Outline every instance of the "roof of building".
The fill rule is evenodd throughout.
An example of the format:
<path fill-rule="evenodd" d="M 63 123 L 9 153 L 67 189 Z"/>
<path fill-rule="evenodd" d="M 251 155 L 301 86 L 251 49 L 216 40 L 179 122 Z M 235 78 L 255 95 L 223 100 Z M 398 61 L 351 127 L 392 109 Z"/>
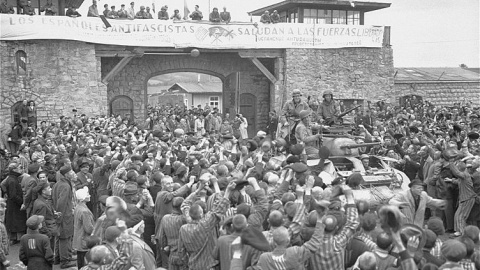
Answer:
<path fill-rule="evenodd" d="M 208 93 L 222 93 L 223 89 L 223 87 L 222 83 L 214 82 L 216 83 L 205 82 L 207 83 L 193 83 L 184 82 L 180 83 L 176 83 L 169 88 L 168 91 L 171 92 L 175 90 L 175 88 L 179 87 L 187 93 L 195 94 Z"/>
<path fill-rule="evenodd" d="M 457 67 L 459 68 L 395 68 L 395 82 L 410 81 L 470 81 L 480 81 L 480 74 L 470 70 Z"/>
<path fill-rule="evenodd" d="M 285 0 L 280 2 L 248 12 L 249 15 L 258 16 L 262 15 L 265 11 L 282 10 L 290 9 L 296 7 L 300 6 L 304 6 L 308 8 L 329 9 L 344 9 L 362 11 L 367 12 L 390 7 L 391 3 L 385 3 L 368 0 L 358 1 L 349 1 L 327 0 Z M 353 2 L 354 7 L 351 6 Z"/>
<path fill-rule="evenodd" d="M 468 70 L 473 72 L 480 73 L 480 68 L 465 68 Z"/>

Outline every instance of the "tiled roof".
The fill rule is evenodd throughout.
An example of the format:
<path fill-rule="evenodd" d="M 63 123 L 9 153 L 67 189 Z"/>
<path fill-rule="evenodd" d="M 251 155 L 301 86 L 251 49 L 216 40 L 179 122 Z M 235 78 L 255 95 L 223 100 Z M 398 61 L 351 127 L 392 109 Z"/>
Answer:
<path fill-rule="evenodd" d="M 177 83 L 170 87 L 168 91 L 172 91 L 172 90 L 175 86 L 176 85 L 188 93 L 222 93 L 223 89 L 223 87 L 222 83 L 208 83 L 210 82 L 204 83 L 187 83 L 183 82 L 181 83 Z"/>
<path fill-rule="evenodd" d="M 469 70 L 458 67 L 459 68 L 395 68 L 395 82 L 408 81 L 480 81 L 480 74 Z"/>

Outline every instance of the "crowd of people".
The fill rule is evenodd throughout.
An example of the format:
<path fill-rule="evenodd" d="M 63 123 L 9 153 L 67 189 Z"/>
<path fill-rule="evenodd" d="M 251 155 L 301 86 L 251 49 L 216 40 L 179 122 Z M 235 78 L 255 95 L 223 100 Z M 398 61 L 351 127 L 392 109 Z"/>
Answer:
<path fill-rule="evenodd" d="M 189 108 L 182 105 L 150 107 L 146 121 L 141 124 L 120 116 L 89 117 L 74 110 L 72 116 L 63 116 L 51 123 L 37 121 L 33 114 L 29 117 L 28 106 L 35 106 L 26 101 L 19 108 L 19 121 L 1 131 L 0 146 L 1 189 L 4 201 L 0 202 L 0 270 L 8 267 L 9 245 L 20 245 L 19 259 L 30 269 L 51 269 L 57 262 L 63 270 L 75 265 L 80 269 L 190 269 L 194 270 L 219 269 L 312 269 L 379 269 L 480 269 L 480 245 L 478 224 L 480 220 L 480 186 L 479 109 L 466 102 L 449 107 L 439 107 L 414 97 L 394 106 L 381 100 L 375 103 L 368 102 L 361 107 L 335 100 L 332 92 L 325 90 L 322 101 L 310 97 L 303 99 L 301 90 L 293 90 L 293 98 L 285 104 L 281 112 L 271 111 L 267 126 L 255 134 L 247 134 L 248 120 L 240 114 L 230 115 L 208 105 Z M 409 189 L 396 193 L 385 207 L 354 198 L 364 176 L 370 174 L 368 158 L 372 155 L 388 158 L 390 166 L 404 172 L 410 179 Z M 325 162 L 325 150 L 321 143 L 334 133 L 339 125 L 350 130 L 338 135 L 360 142 L 378 142 L 375 146 L 360 147 L 360 155 L 364 169 L 345 178 L 339 176 L 327 184 L 320 176 Z M 307 165 L 307 160 L 318 160 L 315 166 Z"/>
<path fill-rule="evenodd" d="M 136 10 L 134 2 L 131 2 L 128 8 L 122 3 L 119 9 L 113 5 L 104 4 L 104 10 L 99 12 L 96 0 L 93 0 L 92 6 L 89 6 L 87 17 L 98 17 L 102 15 L 109 19 L 154 19 L 156 16 L 159 20 L 168 20 L 179 21 L 186 20 L 199 21 L 203 20 L 203 14 L 200 10 L 199 5 L 195 5 L 195 9 L 189 14 L 182 16 L 179 9 L 175 9 L 173 14 L 169 16 L 167 4 L 163 6 L 155 17 L 155 7 L 152 3 L 152 7 L 146 6 L 140 6 L 139 10 Z M 27 15 L 36 15 L 36 12 L 42 13 L 46 16 L 54 16 L 58 15 L 58 9 L 53 5 L 52 0 L 47 0 L 47 3 L 37 11 L 32 5 L 31 0 L 27 0 L 25 4 L 20 2 L 17 6 L 17 13 Z M 226 7 L 223 7 L 223 11 L 219 12 L 218 8 L 214 7 L 207 20 L 214 23 L 224 23 L 228 24 L 231 20 L 231 16 Z M 260 22 L 265 24 L 274 23 L 278 23 L 282 21 L 278 12 L 275 9 L 272 13 L 265 11 L 260 18 Z M 12 6 L 8 5 L 7 0 L 2 0 L 0 7 L 0 13 L 7 14 L 14 14 L 15 10 Z M 73 17 L 79 17 L 83 16 L 77 10 L 77 6 L 70 6 L 65 13 L 66 16 Z"/>
<path fill-rule="evenodd" d="M 89 6 L 87 17 L 99 17 L 102 15 L 109 19 L 154 19 L 156 16 L 154 3 L 151 8 L 148 6 L 141 6 L 137 10 L 133 1 L 127 9 L 124 4 L 121 4 L 120 8 L 118 9 L 113 5 L 104 4 L 104 10 L 99 12 L 96 0 L 93 0 L 92 6 Z M 199 10 L 199 5 L 195 5 L 195 10 L 188 14 L 181 15 L 179 9 L 175 9 L 173 14 L 170 17 L 168 11 L 168 5 L 163 5 L 158 13 L 158 20 L 171 20 L 175 21 L 188 20 L 199 21 L 203 20 L 203 13 Z M 210 22 L 217 23 L 230 23 L 231 19 L 230 11 L 229 13 L 224 6 L 222 12 L 219 12 L 218 8 L 214 7 L 210 13 L 208 19 Z M 32 5 L 31 0 L 27 0 L 25 3 L 21 1 L 17 1 L 17 14 L 32 15 L 36 15 L 36 9 Z M 55 16 L 59 14 L 57 8 L 53 5 L 52 0 L 47 0 L 47 3 L 43 6 L 39 8 L 37 12 L 42 13 L 46 16 Z M 13 6 L 8 5 L 7 0 L 2 0 L 0 7 L 0 13 L 7 14 L 14 14 L 15 12 Z M 65 13 L 66 16 L 73 17 L 79 17 L 83 16 L 77 11 L 78 7 L 74 6 L 69 6 Z"/>

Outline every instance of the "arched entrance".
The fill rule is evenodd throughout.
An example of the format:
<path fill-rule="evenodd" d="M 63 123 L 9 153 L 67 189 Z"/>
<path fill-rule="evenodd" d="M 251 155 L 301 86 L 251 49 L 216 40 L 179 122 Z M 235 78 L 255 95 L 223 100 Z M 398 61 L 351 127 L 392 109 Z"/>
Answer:
<path fill-rule="evenodd" d="M 257 99 L 255 95 L 248 93 L 242 93 L 240 96 L 240 113 L 247 119 L 248 125 L 247 131 L 250 138 L 254 136 L 255 136 L 256 128 L 256 109 Z"/>
<path fill-rule="evenodd" d="M 133 59 L 119 72 L 114 76 L 109 84 L 107 97 L 110 103 L 115 97 L 123 95 L 130 97 L 133 101 L 134 120 L 138 123 L 142 123 L 147 115 L 149 98 L 147 92 L 149 80 L 153 77 L 165 74 L 183 72 L 193 72 L 211 75 L 220 78 L 223 83 L 223 92 L 219 99 L 215 96 L 209 97 L 208 103 L 220 106 L 223 113 L 229 113 L 231 117 L 236 113 L 240 102 L 240 93 L 249 93 L 254 96 L 257 103 L 252 108 L 257 111 L 248 112 L 254 115 L 252 129 L 260 129 L 265 127 L 268 121 L 268 114 L 270 98 L 270 81 L 250 60 L 240 57 L 238 53 L 206 53 L 196 57 L 177 55 L 146 55 Z M 116 66 L 118 59 L 102 57 L 102 71 L 104 75 Z M 202 101 L 202 108 L 207 101 Z M 193 105 L 190 101 L 189 108 Z M 261 104 L 268 104 L 262 107 Z M 265 109 L 267 113 L 263 113 Z"/>
<path fill-rule="evenodd" d="M 20 116 L 18 110 L 21 105 L 22 105 L 23 101 L 19 101 L 12 105 L 11 110 L 11 117 L 12 123 L 20 123 Z"/>
<path fill-rule="evenodd" d="M 123 95 L 118 96 L 114 97 L 110 104 L 110 114 L 115 116 L 120 115 L 124 118 L 129 118 L 127 119 L 133 120 L 134 118 L 133 105 L 133 101 L 130 97 Z"/>
<path fill-rule="evenodd" d="M 182 71 L 176 72 L 163 72 L 159 75 L 153 76 L 148 80 L 147 84 L 148 106 L 151 108 L 165 106 L 184 106 L 189 109 L 193 107 L 197 108 L 200 105 L 203 109 L 207 104 L 212 109 L 216 107 L 221 112 L 223 112 L 223 104 L 224 87 L 223 85 L 224 77 L 211 72 L 197 71 Z"/>

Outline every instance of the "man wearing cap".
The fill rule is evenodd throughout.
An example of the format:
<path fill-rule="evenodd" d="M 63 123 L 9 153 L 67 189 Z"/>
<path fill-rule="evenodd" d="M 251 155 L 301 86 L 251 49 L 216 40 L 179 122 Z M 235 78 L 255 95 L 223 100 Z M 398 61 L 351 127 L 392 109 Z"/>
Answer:
<path fill-rule="evenodd" d="M 169 18 L 169 16 L 167 10 L 168 7 L 164 6 L 162 6 L 160 11 L 158 13 L 158 19 L 161 20 L 168 20 Z"/>
<path fill-rule="evenodd" d="M 53 208 L 62 215 L 57 219 L 57 223 L 59 231 L 58 241 L 56 247 L 58 246 L 58 252 L 55 252 L 56 256 L 60 262 L 61 270 L 76 265 L 75 262 L 71 262 L 72 239 L 74 231 L 73 198 L 73 190 L 74 190 L 72 182 L 76 176 L 69 164 L 62 167 L 58 173 L 57 182 L 54 186 L 52 192 Z"/>
<path fill-rule="evenodd" d="M 370 169 L 371 169 L 369 165 L 370 161 L 370 156 L 366 154 L 362 154 L 360 157 L 360 159 L 365 170 L 366 171 L 370 171 Z"/>
<path fill-rule="evenodd" d="M 76 190 L 80 189 L 84 187 L 91 187 L 92 178 L 92 174 L 90 172 L 89 174 L 90 164 L 87 162 L 82 162 L 79 167 L 80 171 L 77 174 L 76 181 L 75 179 L 74 185 Z"/>
<path fill-rule="evenodd" d="M 410 224 L 414 224 L 418 226 L 423 227 L 425 217 L 425 213 L 426 207 L 443 209 L 446 205 L 446 201 L 432 198 L 423 190 L 423 182 L 415 178 L 409 185 L 410 189 L 396 194 L 391 200 L 390 198 L 389 204 L 398 206 L 404 215 L 405 219 L 405 223 Z"/>
<path fill-rule="evenodd" d="M 443 257 L 447 260 L 446 261 L 439 269 L 464 269 L 460 263 L 459 262 L 466 257 L 467 253 L 467 249 L 465 245 L 461 242 L 460 241 L 451 239 L 447 241 L 443 244 L 441 249 Z"/>
<path fill-rule="evenodd" d="M 307 103 L 301 99 L 302 94 L 299 89 L 294 89 L 292 92 L 292 100 L 286 102 L 282 110 L 282 115 L 285 115 L 289 123 L 293 124 L 293 119 L 297 117 L 298 117 L 299 113 L 304 110 L 310 110 L 310 109 Z"/>
<path fill-rule="evenodd" d="M 324 120 L 325 124 L 330 125 L 334 124 L 336 119 L 335 119 L 338 113 L 338 109 L 333 99 L 333 95 L 332 91 L 328 90 L 323 93 L 323 96 L 324 100 L 320 105 L 318 111 L 318 115 Z"/>
<path fill-rule="evenodd" d="M 318 150 L 315 146 L 315 144 L 318 140 L 322 138 L 322 134 L 320 133 L 312 136 L 312 132 L 310 128 L 310 120 L 311 110 L 302 110 L 298 116 L 300 120 L 297 124 L 294 125 L 295 129 L 295 133 L 296 143 L 305 145 L 305 150 L 307 157 L 313 159 L 318 157 Z"/>
<path fill-rule="evenodd" d="M 195 5 L 195 9 L 189 16 L 192 20 L 196 20 L 198 21 L 202 20 L 203 16 L 202 12 L 199 9 L 199 5 Z M 205 110 L 207 110 L 209 109 L 208 104 L 208 102 L 206 106 L 205 105 Z"/>
<path fill-rule="evenodd" d="M 50 244 L 50 242 L 47 236 L 39 233 L 39 229 L 42 227 L 42 223 L 45 217 L 42 216 L 33 215 L 27 220 L 26 224 L 29 230 L 26 235 L 22 236 L 20 243 L 19 257 L 20 261 L 22 261 L 24 265 L 27 265 L 27 270 L 51 270 L 53 263 L 53 253 Z"/>
<path fill-rule="evenodd" d="M 123 4 L 121 4 L 121 8 L 118 10 L 117 14 L 119 19 L 127 19 L 127 10 L 125 10 L 125 5 Z"/>
<path fill-rule="evenodd" d="M 35 187 L 35 191 L 38 195 L 38 198 L 34 202 L 32 210 L 32 215 L 44 216 L 44 220 L 42 226 L 39 231 L 43 234 L 47 235 L 50 240 L 50 245 L 53 249 L 55 241 L 55 237 L 58 236 L 58 230 L 56 222 L 56 218 L 57 216 L 50 202 L 48 201 L 51 197 L 52 190 L 49 183 L 45 182 L 41 182 Z"/>
<path fill-rule="evenodd" d="M 40 167 L 37 163 L 33 163 L 29 165 L 28 170 L 29 175 L 24 177 L 26 178 L 21 182 L 25 183 L 24 194 L 23 208 L 25 209 L 27 214 L 27 219 L 31 214 L 31 213 L 34 201 L 36 200 L 37 196 L 36 192 L 33 191 L 34 187 L 37 186 L 38 182 L 37 176 L 36 176 Z"/>

